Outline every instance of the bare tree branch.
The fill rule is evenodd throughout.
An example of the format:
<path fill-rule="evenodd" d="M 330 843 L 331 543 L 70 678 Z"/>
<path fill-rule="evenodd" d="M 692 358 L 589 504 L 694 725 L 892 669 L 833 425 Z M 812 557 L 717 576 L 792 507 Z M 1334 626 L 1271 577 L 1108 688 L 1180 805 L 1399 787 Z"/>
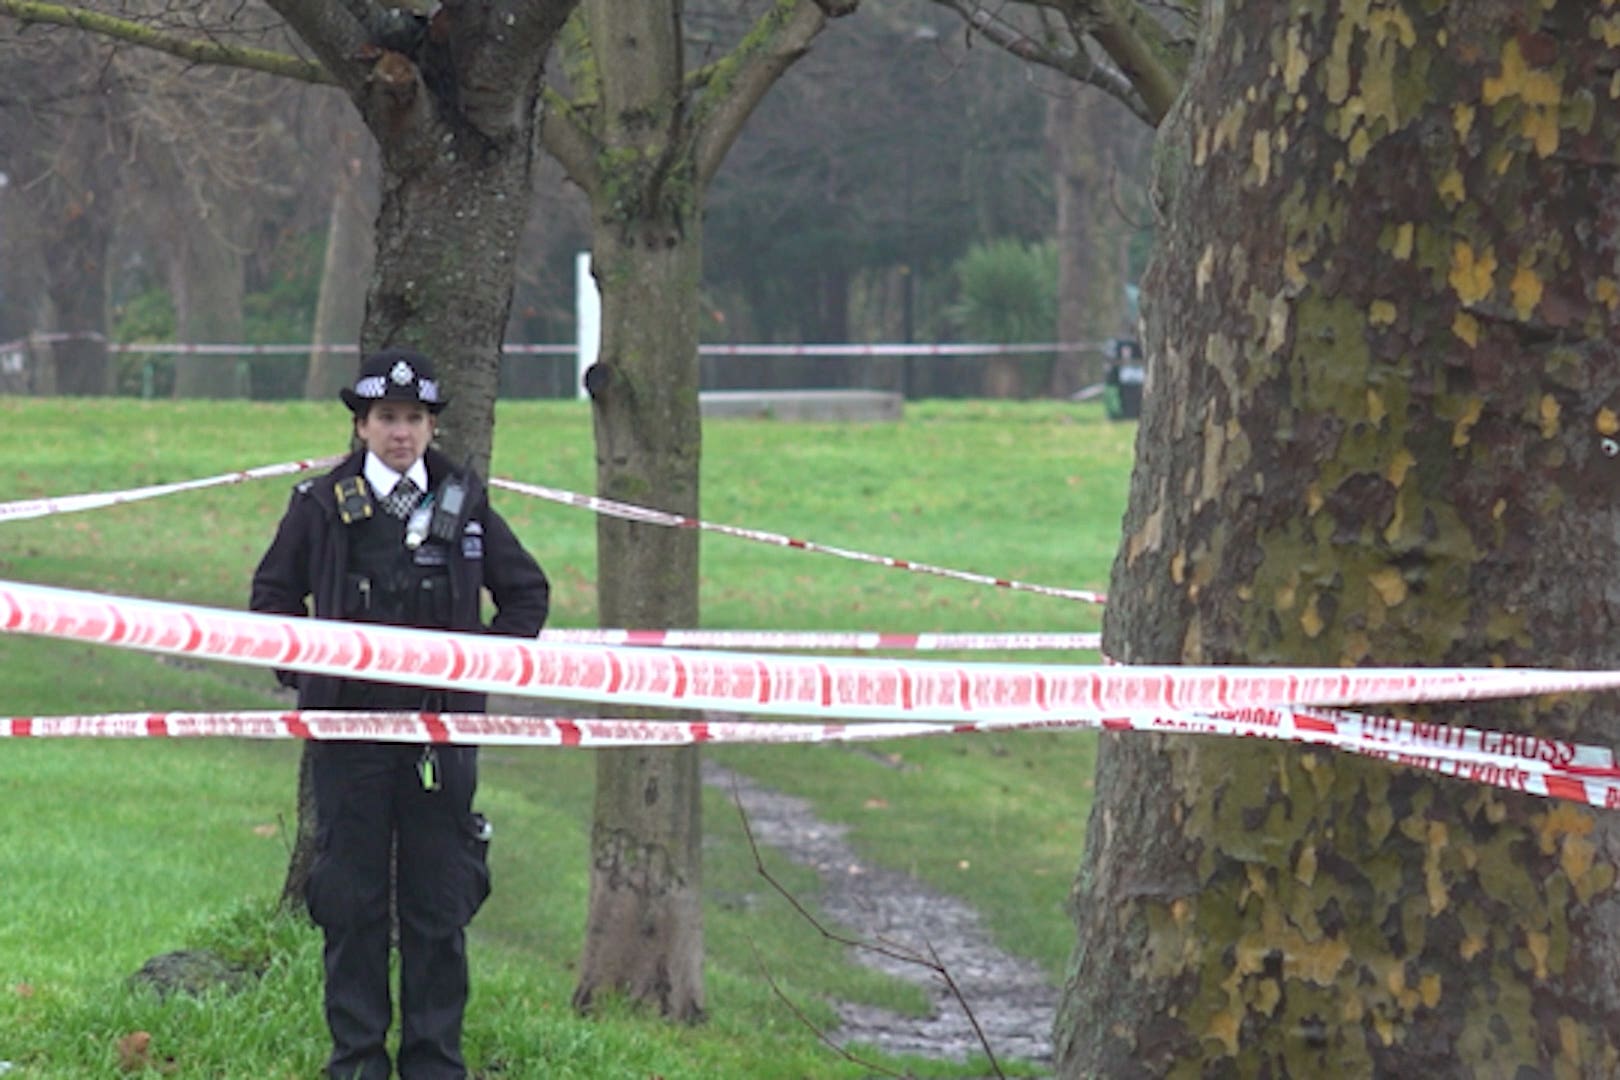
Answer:
<path fill-rule="evenodd" d="M 353 97 L 358 98 L 370 68 L 369 64 L 355 64 L 354 55 L 368 39 L 365 25 L 364 0 L 333 4 L 318 0 L 265 0 L 299 37 L 317 52 L 320 61 L 331 74 L 331 80 L 339 84 Z"/>
<path fill-rule="evenodd" d="M 856 0 L 798 0 L 790 5 L 777 5 L 759 19 L 731 54 L 694 74 L 688 85 L 699 92 L 693 118 L 696 174 L 700 184 L 706 184 L 717 171 L 749 115 L 783 72 L 802 56 L 829 20 L 854 12 Z"/>
<path fill-rule="evenodd" d="M 0 17 L 9 17 L 23 24 L 47 24 L 77 29 L 121 42 L 170 54 L 192 62 L 242 68 L 316 84 L 333 84 L 334 78 L 322 65 L 285 54 L 252 47 L 228 45 L 220 42 L 180 37 L 138 22 L 61 4 L 39 2 L 35 0 L 0 0 Z"/>
<path fill-rule="evenodd" d="M 601 106 L 601 89 L 593 44 L 584 24 L 583 14 L 577 11 L 558 33 L 557 51 L 571 98 L 549 83 L 544 89 L 541 123 L 538 134 L 542 145 L 581 189 L 592 192 L 600 181 L 600 168 L 597 157 L 601 147 L 585 114 Z"/>
<path fill-rule="evenodd" d="M 1085 29 L 1129 79 L 1154 117 L 1155 127 L 1169 110 L 1184 80 L 1192 52 L 1182 41 L 1171 37 L 1161 22 L 1147 12 L 1134 0 L 1073 0 L 1064 9 L 1072 27 Z"/>
<path fill-rule="evenodd" d="M 766 868 L 734 777 L 733 778 L 733 799 L 759 875 L 811 926 L 825 938 L 848 947 L 864 950 L 927 969 L 941 979 L 968 1019 L 995 1075 L 1004 1080 L 1005 1075 L 970 1004 L 930 943 L 928 957 L 898 944 L 855 940 L 828 929 L 788 890 Z M 811 1024 L 811 1029 L 821 1036 L 820 1031 Z"/>
<path fill-rule="evenodd" d="M 992 8 L 975 0 L 934 0 L 955 12 L 973 29 L 995 45 L 1024 60 L 1046 66 L 1080 82 L 1097 86 L 1118 100 L 1151 126 L 1158 126 L 1180 89 L 1192 54 L 1192 35 L 1175 32 L 1176 25 L 1195 25 L 1200 0 L 1170 0 L 1151 4 L 1145 0 L 1027 0 L 1027 6 L 1061 14 L 1073 39 L 1069 48 L 1058 42 L 1039 40 L 1018 28 L 1004 13 L 1013 3 L 1009 0 Z M 1113 66 L 1099 63 L 1085 47 L 1089 40 L 1106 56 Z"/>
<path fill-rule="evenodd" d="M 1073 80 L 1097 87 L 1117 99 L 1150 126 L 1156 125 L 1157 119 L 1129 79 L 1119 71 L 1096 62 L 1079 41 L 1071 42 L 1068 48 L 1059 47 L 1056 42 L 1042 42 L 1013 25 L 997 12 L 989 10 L 974 0 L 936 0 L 942 5 L 956 11 L 971 28 L 993 44 L 1020 59 L 1047 67 Z"/>
<path fill-rule="evenodd" d="M 907 1080 L 906 1074 L 894 1071 L 860 1057 L 838 1042 L 806 1015 L 804 1011 L 782 990 L 762 958 L 754 941 L 750 939 L 749 944 L 754 953 L 757 966 L 773 993 L 818 1040 L 846 1060 L 882 1075 Z"/>
<path fill-rule="evenodd" d="M 543 93 L 543 109 L 539 131 L 540 143 L 563 167 L 570 179 L 587 192 L 594 191 L 601 177 L 597 157 L 599 146 L 588 125 L 579 120 L 580 108 L 592 108 L 595 104 L 577 105 L 552 88 L 547 86 Z"/>

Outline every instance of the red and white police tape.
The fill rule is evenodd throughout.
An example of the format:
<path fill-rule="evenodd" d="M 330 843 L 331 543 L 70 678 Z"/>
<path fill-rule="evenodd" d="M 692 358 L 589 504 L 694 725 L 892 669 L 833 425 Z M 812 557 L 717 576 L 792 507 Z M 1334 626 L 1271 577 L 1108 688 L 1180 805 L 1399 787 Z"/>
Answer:
<path fill-rule="evenodd" d="M 265 466 L 198 479 L 117 491 L 31 499 L 0 503 L 0 522 L 17 521 L 56 514 L 95 509 L 189 491 L 271 477 L 294 474 L 334 465 L 343 458 L 335 456 L 327 458 L 297 461 Z"/>
<path fill-rule="evenodd" d="M 1086 713 L 1179 711 L 1476 700 L 1553 693 L 1620 689 L 1620 671 L 1565 671 L 1548 669 L 1156 667 L 974 663 L 837 657 L 823 658 L 629 647 L 569 645 L 487 635 L 451 633 L 234 611 L 0 581 L 0 630 L 267 667 L 436 687 L 656 707 L 851 719 L 1048 721 Z"/>
<path fill-rule="evenodd" d="M 1111 347 L 1109 341 L 1091 342 L 1022 343 L 871 343 L 741 344 L 705 343 L 698 346 L 699 355 L 743 357 L 965 357 L 1106 351 Z M 238 355 L 305 355 L 316 352 L 353 355 L 359 351 L 355 344 L 282 343 L 278 344 L 228 343 L 138 343 L 110 342 L 99 332 L 64 333 L 52 332 L 35 334 L 0 344 L 0 353 L 20 350 L 36 345 L 82 340 L 106 341 L 107 352 L 117 354 Z M 578 355 L 581 346 L 576 342 L 566 343 L 502 343 L 501 352 L 514 355 Z"/>
<path fill-rule="evenodd" d="M 690 528 L 924 574 L 1096 604 L 1105 603 L 1104 593 L 1039 585 L 885 556 L 875 555 L 758 530 L 718 524 L 650 508 L 502 478 L 492 478 L 491 486 L 628 520 L 670 527 Z M 265 466 L 197 480 L 118 491 L 0 503 L 0 522 L 103 507 L 180 492 L 309 470 L 335 464 L 341 456 Z"/>
<path fill-rule="evenodd" d="M 709 522 L 673 513 L 557 489 L 499 478 L 490 480 L 491 486 L 564 504 L 586 508 L 605 515 L 643 523 L 682 528 L 694 528 L 715 533 L 941 577 L 1096 604 L 1105 604 L 1105 595 L 1100 592 L 1047 586 L 936 566 L 904 559 L 870 554 L 759 530 Z"/>
<path fill-rule="evenodd" d="M 1620 806 L 1620 773 L 1609 750 L 1559 740 L 1296 707 L 1305 704 L 1442 701 L 1620 688 L 1620 673 L 1490 669 L 1087 668 L 844 660 L 647 650 L 654 647 L 913 649 L 1097 648 L 1095 634 L 914 634 L 648 630 L 553 630 L 536 642 L 266 616 L 0 582 L 0 629 L 266 666 L 505 693 L 668 707 L 870 719 L 870 723 L 787 724 L 750 721 L 555 720 L 509 717 L 317 713 L 137 714 L 103 717 L 12 717 L 0 736 L 230 735 L 249 737 L 352 738 L 595 746 L 713 742 L 816 742 L 1039 728 L 1075 728 L 1261 736 L 1340 749 L 1514 790 L 1608 807 Z M 336 456 L 124 491 L 0 504 L 0 522 L 72 511 L 329 466 Z M 494 481 L 503 487 L 652 523 L 693 527 L 1012 587 L 1020 584 L 838 549 L 511 481 Z M 1063 595 L 1077 591 L 1021 586 Z"/>
<path fill-rule="evenodd" d="M 551 718 L 473 714 L 260 711 L 195 713 L 182 712 L 10 718 L 0 720 L 0 738 L 47 738 L 232 737 L 261 739 L 356 740 L 586 748 L 695 745 L 708 743 L 795 744 L 892 740 L 917 737 L 1026 730 L 1080 729 L 1259 737 L 1342 750 L 1515 791 L 1610 808 L 1620 807 L 1620 772 L 1609 749 L 1541 737 L 1365 716 L 1344 711 L 1253 708 L 1222 713 L 1147 713 L 1091 714 L 1044 721 L 988 720 L 970 722 L 880 721 L 861 723 L 791 723 L 726 719 L 684 720 Z"/>
<path fill-rule="evenodd" d="M 541 642 L 708 649 L 899 651 L 967 651 L 1096 650 L 1100 648 L 1100 632 L 931 633 L 890 633 L 855 631 L 813 631 L 606 629 L 568 628 L 543 631 L 538 638 Z"/>

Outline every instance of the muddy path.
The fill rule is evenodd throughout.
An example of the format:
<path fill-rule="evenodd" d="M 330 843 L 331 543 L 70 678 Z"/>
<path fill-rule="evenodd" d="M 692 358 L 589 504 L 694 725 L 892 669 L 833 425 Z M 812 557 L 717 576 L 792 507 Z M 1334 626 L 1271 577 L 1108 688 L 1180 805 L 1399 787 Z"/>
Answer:
<path fill-rule="evenodd" d="M 1051 1064 L 1051 1026 L 1060 993 L 1036 963 L 1009 955 L 994 944 L 976 912 L 960 900 L 935 891 L 906 874 L 863 862 L 846 840 L 844 827 L 819 820 L 809 802 L 768 788 L 706 759 L 703 765 L 703 782 L 738 800 L 757 843 L 817 872 L 825 888 L 819 906 L 852 940 L 897 945 L 904 952 L 936 956 L 966 1000 L 996 1059 L 1003 1062 L 1016 1059 Z M 863 947 L 852 951 L 859 962 L 923 987 L 933 1003 L 929 1016 L 913 1017 L 846 1002 L 836 1005 L 842 1025 L 829 1034 L 839 1045 L 866 1044 L 891 1052 L 960 1060 L 982 1051 L 981 1042 L 959 1001 L 936 971 Z"/>

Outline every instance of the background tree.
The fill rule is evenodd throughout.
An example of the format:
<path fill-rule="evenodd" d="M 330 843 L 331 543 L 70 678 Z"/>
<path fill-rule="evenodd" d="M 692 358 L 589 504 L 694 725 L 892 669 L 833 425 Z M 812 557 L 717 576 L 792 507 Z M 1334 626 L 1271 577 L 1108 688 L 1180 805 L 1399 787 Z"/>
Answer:
<path fill-rule="evenodd" d="M 121 136 L 127 102 L 119 75 L 96 63 L 100 53 L 87 39 L 50 35 L 20 35 L 0 47 L 0 132 L 0 171 L 7 173 L 4 226 L 8 265 L 4 283 L 11 306 L 28 319 L 26 328 L 74 336 L 31 351 L 30 390 L 43 393 L 100 394 L 111 390 L 112 375 L 104 340 L 110 261 L 118 207 L 116 161 L 128 145 Z M 48 93 L 36 93 L 29 73 L 47 69 L 57 75 Z"/>
<path fill-rule="evenodd" d="M 950 335 L 944 311 L 955 295 L 951 264 L 973 243 L 1007 237 L 1030 242 L 1048 234 L 1052 220 L 1052 186 L 1042 127 L 1044 100 L 1021 65 L 997 51 L 966 43 L 937 8 L 927 2 L 889 2 L 862 12 L 858 33 L 831 35 L 794 68 L 758 110 L 714 184 L 706 220 L 705 279 L 715 311 L 702 326 L 707 341 L 943 340 Z M 925 394 L 978 392 L 983 366 L 977 359 L 917 363 L 819 358 L 772 360 L 713 358 L 705 361 L 705 377 L 732 385 L 763 387 L 865 385 Z"/>
<path fill-rule="evenodd" d="M 1150 214 L 1143 196 L 1150 131 L 1100 89 L 1050 77 L 1042 81 L 1050 85 L 1046 132 L 1055 176 L 1055 246 L 1058 256 L 1056 337 L 1060 342 L 1101 344 L 1112 337 L 1136 335 L 1126 300 L 1126 286 L 1135 281 L 1134 258 L 1137 236 Z M 1062 352 L 1054 358 L 1046 391 L 1055 397 L 1065 397 L 1104 379 L 1108 359 L 1102 349 Z"/>
<path fill-rule="evenodd" d="M 249 192 L 272 184 L 273 163 L 287 157 L 262 103 L 274 94 L 277 80 L 237 69 L 212 67 L 194 70 L 174 59 L 144 50 L 117 50 L 109 60 L 142 82 L 140 92 L 131 96 L 129 113 L 132 172 L 144 175 L 145 206 L 167 261 L 167 282 L 175 313 L 175 341 L 187 344 L 243 342 L 248 258 L 257 215 L 270 207 L 269 200 L 248 198 Z M 179 398 L 242 396 L 247 368 L 235 356 L 184 353 L 175 358 L 173 394 Z"/>
<path fill-rule="evenodd" d="M 1133 334 L 1124 287 L 1131 280 L 1142 219 L 1149 216 L 1140 194 L 1152 130 L 1162 119 L 1183 81 L 1190 56 L 1200 0 L 1153 3 L 1106 0 L 1037 0 L 1031 3 L 984 5 L 972 0 L 933 0 L 957 13 L 974 34 L 1036 67 L 1048 69 L 1047 135 L 1055 178 L 1055 236 L 1058 252 L 1058 337 L 1065 342 L 1104 342 L 1113 336 Z M 1061 353 L 1052 362 L 1047 392 L 1062 397 L 1101 379 L 1109 359 L 1100 351 Z"/>
<path fill-rule="evenodd" d="M 601 358 L 586 376 L 595 418 L 598 493 L 695 517 L 699 509 L 700 430 L 697 315 L 702 259 L 703 195 L 750 112 L 784 70 L 802 55 L 830 18 L 854 10 L 853 0 L 791 0 L 768 7 L 731 50 L 688 73 L 682 4 L 669 0 L 628 5 L 612 0 L 585 0 L 562 45 L 570 96 L 549 95 L 544 141 L 591 200 L 592 268 L 602 294 Z M 618 991 L 677 1019 L 696 1019 L 703 1014 L 699 750 L 694 748 L 604 751 L 598 754 L 589 910 L 575 1006 L 588 1010 L 603 991 Z M 598 617 L 608 627 L 698 626 L 698 536 L 691 530 L 675 530 L 598 517 Z"/>
<path fill-rule="evenodd" d="M 163 24 L 63 7 L 2 0 L 0 13 L 27 23 L 40 22 L 90 31 L 178 55 L 190 61 L 243 66 L 315 83 L 334 82 L 348 94 L 380 149 L 382 198 L 376 233 L 377 251 L 359 344 L 363 351 L 408 343 L 435 357 L 455 395 L 440 424 L 440 440 L 446 451 L 487 471 L 500 352 L 535 155 L 543 68 L 552 40 L 573 9 L 573 1 L 440 6 L 432 18 L 362 2 L 337 7 L 314 0 L 277 0 L 271 5 L 318 59 L 309 61 L 257 48 L 231 35 L 234 23 L 204 36 Z M 291 857 L 284 897 L 297 895 L 311 857 L 312 824 L 306 764 L 301 771 L 298 843 Z"/>
<path fill-rule="evenodd" d="M 312 347 L 304 384 L 304 396 L 312 400 L 329 400 L 352 381 L 355 357 L 331 347 L 357 343 L 364 316 L 366 289 L 370 279 L 375 245 L 374 226 L 378 200 L 378 165 L 376 147 L 350 109 L 334 109 L 322 101 L 314 123 L 337 151 L 331 172 L 333 180 L 323 254 L 319 295 L 311 336 Z"/>
<path fill-rule="evenodd" d="M 1160 136 L 1162 226 L 1145 297 L 1150 369 L 1132 490 L 1105 626 L 1107 652 L 1129 663 L 1616 666 L 1615 612 L 1597 583 L 1620 571 L 1610 460 L 1600 442 L 1615 435 L 1620 394 L 1620 251 L 1612 224 L 1620 217 L 1618 20 L 1582 2 L 1323 4 L 1239 0 L 1211 16 L 1203 62 Z M 1058 1030 L 1061 1075 L 1499 1075 L 1610 1075 L 1620 1064 L 1620 971 L 1598 958 L 1616 931 L 1620 822 L 1613 816 L 1338 755 L 1210 740 L 1106 738 L 1075 907 L 1080 940 Z M 1431 711 L 1429 718 L 1603 743 L 1610 736 L 1607 704 L 1577 697 Z"/>
<path fill-rule="evenodd" d="M 17 268 L 21 251 L 60 252 L 82 245 L 85 221 L 94 221 L 104 250 L 97 258 L 51 258 L 52 291 L 73 301 L 72 332 L 87 336 L 69 344 L 105 368 L 93 392 L 175 392 L 185 396 L 277 392 L 292 361 L 208 355 L 125 358 L 109 363 L 100 336 L 131 332 L 153 339 L 207 342 L 253 340 L 274 322 L 295 285 L 287 257 L 306 221 L 306 198 L 322 190 L 331 143 L 307 138 L 311 95 L 292 82 L 231 68 L 194 64 L 195 50 L 184 50 L 186 61 L 118 44 L 117 39 L 30 24 L 1 44 L 0 123 L 8 129 L 0 150 L 19 182 L 4 203 L 13 213 L 5 234 L 8 262 Z M 126 37 L 196 44 L 233 40 L 240 50 L 286 43 L 274 14 L 198 4 L 178 7 L 127 1 L 119 21 L 58 7 L 7 5 L 84 21 L 89 27 L 118 24 Z M 16 332 L 60 327 L 52 307 L 18 295 L 10 306 L 32 312 Z M 41 349 L 35 390 L 55 386 L 57 364 Z M 70 198 L 66 215 L 50 209 L 62 190 L 94 184 L 94 197 Z M 19 295 L 43 275 L 11 274 Z M 81 143 L 76 131 L 86 133 L 91 157 L 63 152 Z"/>

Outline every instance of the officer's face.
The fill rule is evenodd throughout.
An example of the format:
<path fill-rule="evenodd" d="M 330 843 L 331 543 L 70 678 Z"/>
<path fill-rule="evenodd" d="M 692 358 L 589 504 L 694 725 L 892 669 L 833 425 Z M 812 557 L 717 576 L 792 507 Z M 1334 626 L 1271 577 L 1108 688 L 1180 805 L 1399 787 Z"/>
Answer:
<path fill-rule="evenodd" d="M 425 453 L 436 428 L 436 417 L 424 406 L 416 403 L 380 401 L 371 405 L 365 416 L 356 421 L 356 433 L 372 453 L 397 472 L 404 472 Z"/>

